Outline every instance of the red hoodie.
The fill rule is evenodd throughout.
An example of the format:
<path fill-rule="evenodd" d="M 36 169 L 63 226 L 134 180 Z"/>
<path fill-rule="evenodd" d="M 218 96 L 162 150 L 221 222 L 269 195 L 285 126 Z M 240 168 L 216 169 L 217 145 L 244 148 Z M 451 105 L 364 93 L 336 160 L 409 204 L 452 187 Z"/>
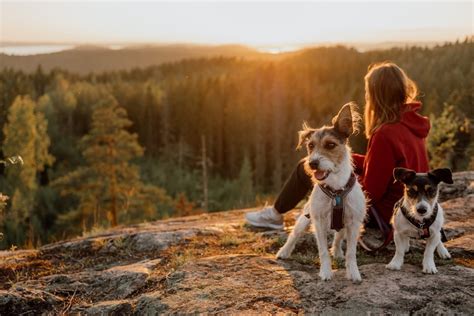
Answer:
<path fill-rule="evenodd" d="M 418 172 L 426 172 L 429 170 L 428 159 L 425 141 L 430 129 L 430 123 L 428 118 L 416 113 L 422 107 L 420 102 L 405 104 L 400 121 L 395 123 L 384 124 L 370 137 L 366 155 L 353 154 L 353 160 L 357 171 L 360 176 L 361 182 L 370 199 L 370 204 L 376 208 L 384 220 L 388 223 L 392 215 L 394 203 L 403 196 L 403 189 L 401 184 L 395 183 L 392 175 L 394 167 L 403 167 L 412 169 Z"/>

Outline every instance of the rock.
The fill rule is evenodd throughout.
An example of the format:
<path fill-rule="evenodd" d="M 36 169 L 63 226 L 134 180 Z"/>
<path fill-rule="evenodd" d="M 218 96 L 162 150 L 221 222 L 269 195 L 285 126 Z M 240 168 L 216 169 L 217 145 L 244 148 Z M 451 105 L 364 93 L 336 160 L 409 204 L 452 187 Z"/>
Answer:
<path fill-rule="evenodd" d="M 161 304 L 166 304 L 171 311 L 179 313 L 221 313 L 225 314 L 234 313 L 254 313 L 258 311 L 264 313 L 286 313 L 298 308 L 299 294 L 293 287 L 292 281 L 285 269 L 272 259 L 248 255 L 230 255 L 207 258 L 187 264 L 170 276 L 172 278 L 167 283 L 168 294 L 161 299 Z"/>
<path fill-rule="evenodd" d="M 159 291 L 143 295 L 137 300 L 136 305 L 134 311 L 134 315 L 158 315 L 166 312 L 169 310 L 167 305 L 162 303 L 161 299 L 162 295 Z"/>
<path fill-rule="evenodd" d="M 471 219 L 474 215 L 474 194 L 471 194 L 464 197 L 460 197 L 443 202 L 441 205 L 443 208 L 445 215 L 445 219 L 448 221 L 458 221 L 463 222 L 467 220 L 467 219 Z"/>
<path fill-rule="evenodd" d="M 300 282 L 301 275 L 296 274 L 295 284 L 301 294 L 304 312 L 311 314 L 344 314 L 349 315 L 362 314 L 425 314 L 441 314 L 447 310 L 452 314 L 469 314 L 474 307 L 473 291 L 474 281 L 474 272 L 471 268 L 457 267 L 439 267 L 439 275 L 424 275 L 421 271 L 421 267 L 405 264 L 400 271 L 390 271 L 384 268 L 384 264 L 370 264 L 359 267 L 364 281 L 359 285 L 355 285 L 345 279 L 344 270 L 336 271 L 334 280 L 327 282 L 318 281 L 314 282 Z M 315 273 L 311 273 L 314 281 L 317 276 Z M 454 291 L 446 291 L 447 288 L 457 289 Z M 302 280 L 308 280 L 308 276 Z"/>
<path fill-rule="evenodd" d="M 20 286 L 16 286 L 13 290 L 6 291 L 0 290 L 0 315 L 19 315 L 24 313 L 28 313 L 32 311 L 49 311 L 53 310 L 55 306 L 59 305 L 63 300 L 56 296 L 47 292 L 36 289 L 22 287 Z"/>
<path fill-rule="evenodd" d="M 0 251 L 0 280 L 4 290 L 0 290 L 0 315 L 39 314 L 124 315 L 187 314 L 321 314 L 325 315 L 410 314 L 420 315 L 443 314 L 471 315 L 474 308 L 474 195 L 473 188 L 474 172 L 454 173 L 455 185 L 441 185 L 440 194 L 446 216 L 445 229 L 449 240 L 446 244 L 453 257 L 452 261 L 435 258 L 439 273 L 435 275 L 425 275 L 420 271 L 425 241 L 414 241 L 401 271 L 389 271 L 384 268 L 393 255 L 394 245 L 373 255 L 359 250 L 358 259 L 363 280 L 359 285 L 346 280 L 343 262 L 333 260 L 333 267 L 337 269 L 332 281 L 320 282 L 316 241 L 312 233 L 307 231 L 299 240 L 292 256 L 287 260 L 274 260 L 275 254 L 285 241 L 289 229 L 294 223 L 295 210 L 285 216 L 286 231 L 254 229 L 243 224 L 245 210 L 212 213 L 114 228 L 79 238 L 52 244 L 30 251 Z"/>
<path fill-rule="evenodd" d="M 139 289 L 144 285 L 149 274 L 149 270 L 145 267 L 134 265 L 129 266 L 113 268 L 99 274 L 91 283 L 91 290 L 101 291 L 99 295 L 107 299 L 120 299 L 125 298 Z"/>
<path fill-rule="evenodd" d="M 101 302 L 92 306 L 84 308 L 77 308 L 71 311 L 73 313 L 79 313 L 90 316 L 103 316 L 105 315 L 112 316 L 131 315 L 133 308 L 131 303 L 123 300 L 117 301 L 107 301 Z"/>
<path fill-rule="evenodd" d="M 166 248 L 171 244 L 175 244 L 182 240 L 196 235 L 196 230 L 180 230 L 182 231 L 162 232 L 158 232 L 140 233 L 130 236 L 128 242 L 133 250 L 141 252 L 150 251 L 157 251 L 162 250 Z"/>
<path fill-rule="evenodd" d="M 470 195 L 453 199 L 442 203 L 446 218 L 444 227 L 448 238 L 446 245 L 451 253 L 460 255 L 464 257 L 474 258 L 474 194 L 470 194 Z"/>
<path fill-rule="evenodd" d="M 451 255 L 456 255 L 468 258 L 474 259 L 474 234 L 471 233 L 448 241 L 445 245 L 448 248 Z"/>
<path fill-rule="evenodd" d="M 148 230 L 142 231 L 130 231 L 126 233 L 119 231 L 116 233 L 102 234 L 102 236 L 95 236 L 75 239 L 70 241 L 60 242 L 44 246 L 40 249 L 44 253 L 52 253 L 73 251 L 81 253 L 94 252 L 98 252 L 102 254 L 113 254 L 125 248 L 131 252 L 154 252 L 164 250 L 170 246 L 197 235 L 219 235 L 223 231 L 217 227 L 202 228 L 198 229 L 194 228 L 184 228 L 171 231 L 161 231 L 156 229 L 152 230 L 149 226 Z"/>
<path fill-rule="evenodd" d="M 384 264 L 371 264 L 360 266 L 364 281 L 359 285 L 345 279 L 345 269 L 336 270 L 334 279 L 328 282 L 320 281 L 317 267 L 302 265 L 292 260 L 282 261 L 254 256 L 243 255 L 239 256 L 219 256 L 208 258 L 187 264 L 179 271 L 179 276 L 167 286 L 174 289 L 166 295 L 159 293 L 143 296 L 139 299 L 141 311 L 152 310 L 157 303 L 163 312 L 169 309 L 178 314 L 199 313 L 245 314 L 252 313 L 294 313 L 302 311 L 309 314 L 342 314 L 349 315 L 373 313 L 378 314 L 422 313 L 438 314 L 448 311 L 455 314 L 467 314 L 474 309 L 474 270 L 469 268 L 439 266 L 439 275 L 424 275 L 421 271 L 421 261 L 419 266 L 405 265 L 401 271 L 394 272 L 386 269 Z M 456 291 L 445 291 L 449 288 Z"/>
<path fill-rule="evenodd" d="M 154 269 L 162 260 L 148 260 L 129 265 L 122 266 L 118 266 L 102 271 L 86 271 L 75 274 L 61 275 L 52 275 L 40 278 L 36 280 L 27 281 L 19 284 L 26 287 L 32 288 L 41 289 L 49 293 L 53 293 L 59 295 L 65 295 L 74 293 L 78 293 L 89 298 L 94 302 L 101 300 L 123 299 L 128 297 L 133 293 L 137 291 L 145 285 L 151 269 Z"/>
<path fill-rule="evenodd" d="M 439 197 L 440 201 L 445 201 L 447 200 L 470 195 L 474 194 L 474 171 L 466 171 L 464 172 L 459 172 L 453 173 L 453 180 L 454 184 L 450 184 L 440 183 L 440 188 Z"/>
<path fill-rule="evenodd" d="M 144 252 L 153 251 L 157 251 L 165 249 L 171 245 L 179 242 L 185 238 L 193 237 L 197 231 L 190 229 L 184 229 L 186 230 L 167 232 L 138 232 L 128 235 L 124 234 L 120 234 L 104 237 L 89 237 L 85 239 L 79 239 L 67 242 L 62 242 L 45 246 L 42 249 L 43 252 L 47 252 L 68 251 L 72 250 L 78 252 L 94 252 L 98 251 L 105 254 L 116 252 L 119 248 L 127 247 L 131 251 Z"/>

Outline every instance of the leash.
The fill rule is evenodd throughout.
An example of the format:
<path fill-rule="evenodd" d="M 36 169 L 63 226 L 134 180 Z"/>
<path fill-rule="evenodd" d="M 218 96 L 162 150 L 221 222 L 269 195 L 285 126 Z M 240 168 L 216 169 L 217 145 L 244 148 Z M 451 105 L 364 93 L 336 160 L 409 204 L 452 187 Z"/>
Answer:
<path fill-rule="evenodd" d="M 380 216 L 375 208 L 371 206 L 368 208 L 367 212 L 374 218 L 376 223 L 378 227 L 382 233 L 384 238 L 383 243 L 379 246 L 372 246 L 368 244 L 363 240 L 362 235 L 359 239 L 359 244 L 367 251 L 371 252 L 375 252 L 383 249 L 389 245 L 392 241 L 394 232 L 390 224 L 387 224 Z"/>
<path fill-rule="evenodd" d="M 339 232 L 344 226 L 343 218 L 344 212 L 344 199 L 351 190 L 356 182 L 356 176 L 352 172 L 348 181 L 345 186 L 338 190 L 335 190 L 326 184 L 322 184 L 318 183 L 318 185 L 322 191 L 327 196 L 332 200 L 333 207 L 332 214 L 331 224 L 331 228 Z M 305 214 L 306 218 L 310 218 L 310 214 Z"/>

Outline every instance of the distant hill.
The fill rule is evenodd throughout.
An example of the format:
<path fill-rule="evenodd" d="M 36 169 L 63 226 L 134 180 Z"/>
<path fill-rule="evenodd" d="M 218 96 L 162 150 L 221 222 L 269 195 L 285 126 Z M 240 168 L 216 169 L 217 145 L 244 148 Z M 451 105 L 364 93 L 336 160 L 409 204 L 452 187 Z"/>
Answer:
<path fill-rule="evenodd" d="M 299 50 L 275 54 L 263 52 L 243 45 L 217 45 L 219 46 L 184 44 L 126 46 L 120 49 L 115 49 L 106 46 L 90 45 L 81 45 L 74 48 L 52 53 L 42 53 L 34 55 L 8 55 L 0 52 L 0 70 L 4 68 L 12 68 L 29 72 L 34 72 L 40 64 L 46 72 L 56 67 L 80 74 L 117 70 L 127 70 L 137 67 L 141 68 L 184 59 L 215 57 L 233 57 L 256 58 L 270 57 L 275 59 L 282 58 L 315 48 L 324 46 L 331 47 L 339 45 L 334 43 L 314 44 L 301 46 Z M 343 44 L 362 52 L 377 50 L 383 50 L 398 47 L 402 48 L 416 46 L 433 47 L 444 43 L 436 42 L 390 42 L 374 43 L 355 42 Z M 4 46 L 20 46 L 25 44 L 10 42 L 0 43 Z M 55 45 L 53 44 L 38 44 L 42 45 Z"/>
<path fill-rule="evenodd" d="M 76 48 L 55 53 L 42 54 L 25 56 L 13 56 L 4 54 L 0 54 L 0 69 L 5 68 L 12 68 L 29 72 L 35 71 L 38 65 L 42 65 L 44 70 L 49 70 L 53 68 L 61 68 L 73 72 L 83 74 L 91 72 L 98 72 L 115 70 L 130 69 L 136 67 L 144 67 L 191 58 L 212 57 L 222 56 L 227 57 L 246 57 L 253 58 L 268 55 L 244 46 L 236 45 L 207 46 L 189 45 L 167 45 L 165 46 L 149 46 L 127 47 L 119 50 L 115 50 L 98 46 L 80 46 Z"/>

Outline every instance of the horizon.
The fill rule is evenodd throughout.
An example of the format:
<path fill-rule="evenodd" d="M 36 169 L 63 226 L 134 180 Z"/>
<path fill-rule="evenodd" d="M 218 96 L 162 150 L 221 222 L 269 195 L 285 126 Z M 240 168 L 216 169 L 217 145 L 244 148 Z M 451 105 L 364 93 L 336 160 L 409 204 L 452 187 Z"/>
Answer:
<path fill-rule="evenodd" d="M 449 2 L 438 3 L 400 2 L 294 2 L 227 2 L 219 3 L 197 2 L 122 2 L 118 3 L 94 2 L 55 2 L 51 3 L 37 2 L 1 2 L 1 47 L 8 43 L 14 43 L 18 46 L 35 45 L 66 45 L 81 46 L 88 45 L 109 46 L 113 45 L 130 46 L 153 45 L 203 45 L 207 46 L 242 45 L 260 50 L 272 49 L 284 52 L 312 46 L 333 45 L 400 43 L 433 43 L 452 42 L 472 36 L 472 2 Z M 29 21 L 31 27 L 23 28 L 25 18 Z M 34 14 L 41 9 L 42 15 Z"/>
<path fill-rule="evenodd" d="M 470 35 L 463 38 L 458 38 L 450 40 L 438 41 L 383 41 L 379 42 L 375 41 L 371 42 L 330 42 L 305 44 L 290 46 L 255 46 L 238 43 L 210 44 L 202 43 L 158 43 L 123 43 L 64 43 L 18 42 L 0 42 L 0 54 L 4 54 L 10 56 L 30 56 L 55 53 L 71 50 L 80 50 L 84 48 L 91 48 L 104 49 L 116 51 L 127 49 L 141 49 L 171 47 L 220 47 L 233 46 L 246 48 L 261 53 L 274 54 L 281 54 L 295 52 L 302 50 L 323 47 L 346 46 L 344 47 L 353 48 L 360 52 L 381 49 L 389 49 L 395 47 L 426 47 L 430 48 L 439 45 L 447 44 L 465 40 L 474 37 Z"/>

